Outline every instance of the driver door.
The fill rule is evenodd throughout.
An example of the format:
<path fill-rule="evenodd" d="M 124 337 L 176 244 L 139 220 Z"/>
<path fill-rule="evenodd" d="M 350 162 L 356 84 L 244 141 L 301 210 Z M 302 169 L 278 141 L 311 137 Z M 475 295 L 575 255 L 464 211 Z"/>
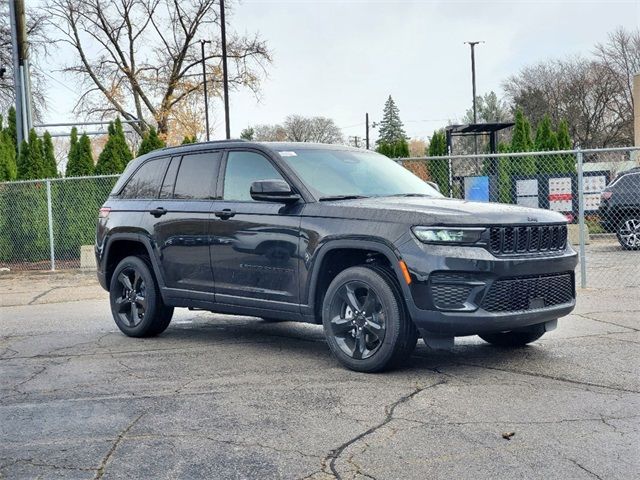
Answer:
<path fill-rule="evenodd" d="M 262 306 L 290 311 L 298 310 L 299 298 L 298 286 L 300 219 L 301 204 L 289 205 L 283 203 L 254 201 L 250 195 L 251 182 L 260 180 L 284 178 L 270 159 L 258 151 L 244 150 L 230 150 L 221 168 L 222 200 L 216 202 L 211 235 L 216 239 L 210 247 L 211 263 L 215 280 L 216 302 L 249 306 Z"/>

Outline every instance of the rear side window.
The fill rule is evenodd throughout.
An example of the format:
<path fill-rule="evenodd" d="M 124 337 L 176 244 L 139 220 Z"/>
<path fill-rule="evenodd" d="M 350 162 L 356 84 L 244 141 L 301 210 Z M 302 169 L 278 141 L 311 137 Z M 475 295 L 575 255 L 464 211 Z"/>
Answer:
<path fill-rule="evenodd" d="M 214 199 L 218 172 L 222 155 L 222 152 L 204 152 L 206 153 L 189 154 L 182 157 L 175 184 L 173 197 L 177 199 Z"/>
<path fill-rule="evenodd" d="M 640 174 L 634 174 L 629 174 L 622 176 L 615 184 L 615 189 L 621 193 L 629 193 L 637 191 L 640 187 Z"/>
<path fill-rule="evenodd" d="M 157 198 L 169 159 L 167 158 L 162 158 L 149 161 L 143 164 L 133 175 L 129 180 L 120 195 L 121 198 L 130 199 L 148 199 Z"/>
<path fill-rule="evenodd" d="M 224 200 L 243 201 L 252 201 L 250 194 L 250 187 L 252 182 L 260 180 L 284 179 L 267 158 L 260 154 L 252 152 L 237 151 L 233 151 L 228 153 L 224 182 Z"/>
<path fill-rule="evenodd" d="M 176 176 L 180 163 L 181 157 L 173 157 L 165 175 L 163 183 L 160 192 L 160 198 L 171 198 L 173 195 L 174 188 L 176 180 Z"/>

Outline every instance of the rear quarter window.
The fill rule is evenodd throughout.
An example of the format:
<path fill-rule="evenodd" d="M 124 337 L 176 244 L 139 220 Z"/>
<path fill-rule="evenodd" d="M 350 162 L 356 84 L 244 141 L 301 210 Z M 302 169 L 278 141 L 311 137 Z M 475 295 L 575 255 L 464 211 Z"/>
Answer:
<path fill-rule="evenodd" d="M 169 161 L 168 157 L 150 160 L 141 165 L 138 169 L 127 182 L 118 197 L 125 199 L 146 199 L 157 198 L 161 185 Z"/>

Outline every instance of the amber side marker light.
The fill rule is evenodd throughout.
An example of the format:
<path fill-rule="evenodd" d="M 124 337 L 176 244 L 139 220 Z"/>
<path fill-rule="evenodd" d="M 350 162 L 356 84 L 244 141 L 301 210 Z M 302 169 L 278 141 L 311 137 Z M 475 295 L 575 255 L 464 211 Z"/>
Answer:
<path fill-rule="evenodd" d="M 400 268 L 403 274 L 403 276 L 408 286 L 412 283 L 412 279 L 407 267 L 406 263 L 402 260 L 400 260 L 399 263 Z"/>

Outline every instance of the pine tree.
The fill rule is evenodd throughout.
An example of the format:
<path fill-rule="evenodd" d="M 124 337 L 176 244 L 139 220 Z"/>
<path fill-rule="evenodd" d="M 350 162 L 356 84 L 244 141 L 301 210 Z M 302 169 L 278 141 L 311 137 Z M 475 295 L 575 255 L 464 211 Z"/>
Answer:
<path fill-rule="evenodd" d="M 143 155 L 157 149 L 164 148 L 166 145 L 158 136 L 156 129 L 152 126 L 149 131 L 144 137 L 141 143 L 138 151 L 137 156 Z"/>
<path fill-rule="evenodd" d="M 243 129 L 240 135 L 240 138 L 248 141 L 252 141 L 254 137 L 255 132 L 253 128 L 252 127 L 248 127 L 244 129 Z"/>
<path fill-rule="evenodd" d="M 0 181 L 8 181 L 15 180 L 17 175 L 16 155 L 13 141 L 5 130 L 0 130 Z"/>
<path fill-rule="evenodd" d="M 7 126 L 5 130 L 7 134 L 12 142 L 17 157 L 18 152 L 17 137 L 16 114 L 15 108 L 12 105 L 9 109 L 8 113 Z"/>
<path fill-rule="evenodd" d="M 399 116 L 399 110 L 391 96 L 389 96 L 385 104 L 383 112 L 383 117 L 380 123 L 379 133 L 379 137 L 377 141 L 379 145 L 384 143 L 392 145 L 402 140 L 407 138 L 404 129 L 403 124 Z"/>
<path fill-rule="evenodd" d="M 74 144 L 73 129 L 71 138 L 72 144 L 70 152 L 65 175 L 67 177 L 89 176 L 94 174 L 94 166 L 92 149 L 90 139 L 85 133 L 77 141 L 77 132 L 75 142 Z"/>
<path fill-rule="evenodd" d="M 96 167 L 96 174 L 100 175 L 115 174 L 122 173 L 128 162 L 133 158 L 126 141 L 120 120 L 118 117 L 115 121 L 109 124 L 108 133 L 108 139 L 101 153 L 100 153 Z"/>
<path fill-rule="evenodd" d="M 432 181 L 438 184 L 441 193 L 449 197 L 449 164 L 448 159 L 432 159 L 428 161 L 427 167 L 429 172 L 429 176 Z M 445 132 L 442 130 L 434 131 L 434 132 L 431 138 L 427 152 L 429 157 L 445 156 L 448 152 Z"/>
<path fill-rule="evenodd" d="M 569 133 L 569 126 L 567 120 L 563 120 L 558 124 L 557 134 L 558 150 L 570 150 L 574 147 Z M 576 169 L 575 158 L 573 154 L 562 155 L 562 168 L 561 172 L 566 173 L 575 173 Z"/>
<path fill-rule="evenodd" d="M 46 178 L 53 178 L 58 177 L 58 173 L 54 147 L 50 133 L 46 130 L 42 138 L 43 158 Z"/>
<path fill-rule="evenodd" d="M 518 108 L 516 112 L 515 121 L 512 138 L 511 147 L 511 152 L 527 152 L 531 151 L 533 147 L 533 143 L 531 139 L 531 127 L 529 122 L 524 115 L 522 109 Z M 514 174 L 531 175 L 536 173 L 536 163 L 534 157 L 527 156 L 525 157 L 514 157 L 512 160 L 512 171 Z"/>
<path fill-rule="evenodd" d="M 70 177 L 77 176 L 75 173 L 77 162 L 76 156 L 77 158 L 78 139 L 77 128 L 73 127 L 71 131 L 70 138 L 70 144 L 67 158 L 67 162 L 65 170 L 65 177 Z"/>
<path fill-rule="evenodd" d="M 28 142 L 24 140 L 21 145 L 18 158 L 18 178 L 22 180 L 46 178 L 48 172 L 45 166 L 42 141 L 38 137 L 34 129 L 29 132 Z"/>
<path fill-rule="evenodd" d="M 539 123 L 536 130 L 536 135 L 534 145 L 535 151 L 554 151 L 558 149 L 557 135 L 553 130 L 551 120 L 547 113 L 543 118 Z M 563 163 L 562 158 L 557 155 L 541 156 L 537 158 L 537 172 L 544 173 L 558 173 L 562 171 L 563 167 Z"/>
<path fill-rule="evenodd" d="M 537 127 L 534 147 L 536 151 L 553 151 L 558 149 L 558 142 L 557 137 L 552 128 L 551 120 L 548 114 L 545 114 L 543 118 L 539 123 Z"/>

